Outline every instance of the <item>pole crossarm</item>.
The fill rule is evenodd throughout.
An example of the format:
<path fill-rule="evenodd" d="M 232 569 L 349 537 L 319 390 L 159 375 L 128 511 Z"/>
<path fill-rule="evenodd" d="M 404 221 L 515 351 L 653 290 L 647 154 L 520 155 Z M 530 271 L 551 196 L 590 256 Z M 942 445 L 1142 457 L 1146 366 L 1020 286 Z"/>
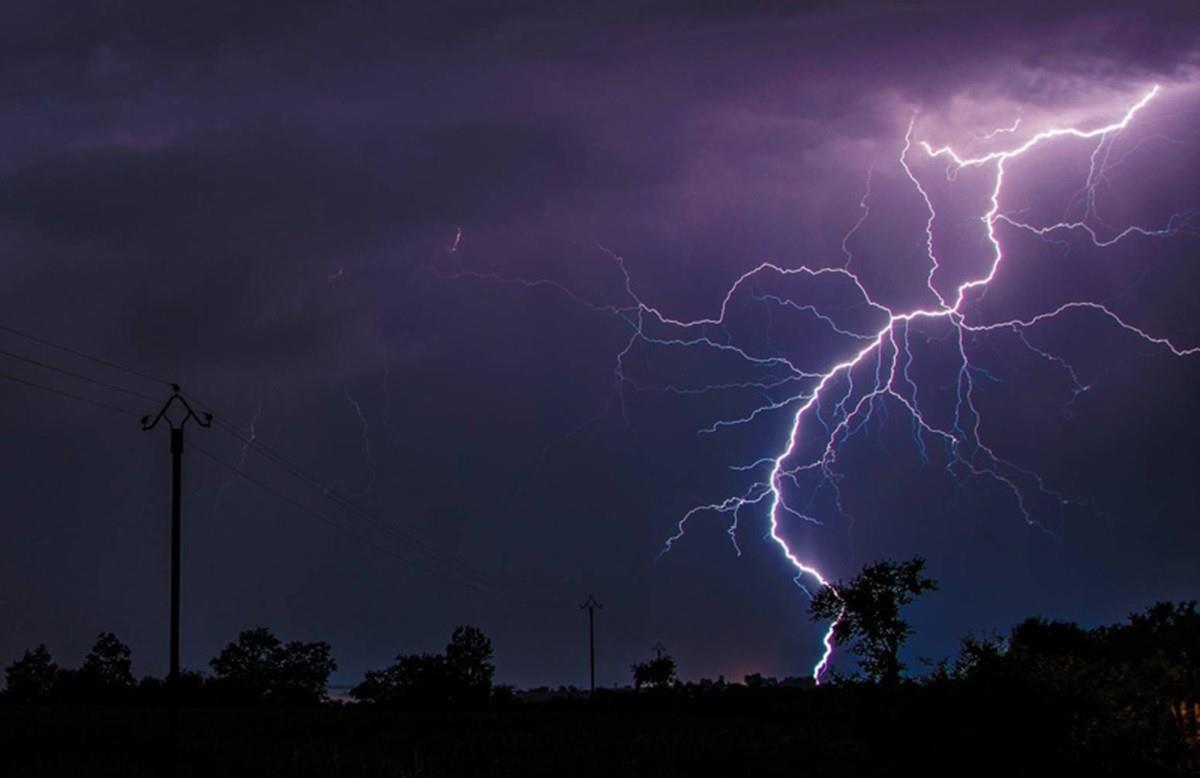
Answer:
<path fill-rule="evenodd" d="M 158 413 L 152 418 L 148 415 L 142 417 L 141 422 L 143 431 L 149 431 L 156 427 L 160 421 L 165 421 L 171 429 L 181 429 L 189 419 L 193 419 L 201 426 L 206 428 L 210 427 L 213 420 L 212 414 L 207 412 L 198 414 L 194 411 L 183 395 L 180 385 L 172 384 L 172 394 L 165 403 Z M 167 413 L 175 403 L 181 404 L 185 412 L 183 418 L 176 423 Z"/>

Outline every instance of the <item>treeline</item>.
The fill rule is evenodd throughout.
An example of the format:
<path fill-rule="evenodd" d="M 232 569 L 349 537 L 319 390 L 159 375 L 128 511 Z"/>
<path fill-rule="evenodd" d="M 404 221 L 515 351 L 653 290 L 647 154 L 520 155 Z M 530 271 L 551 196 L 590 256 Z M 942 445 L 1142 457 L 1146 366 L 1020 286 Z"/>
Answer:
<path fill-rule="evenodd" d="M 921 683 L 985 701 L 1003 710 L 1029 712 L 1030 721 L 1050 722 L 1076 748 L 1091 753 L 1110 752 L 1113 760 L 1124 760 L 1133 752 L 1151 761 L 1200 767 L 1200 616 L 1194 603 L 1158 603 L 1120 624 L 1086 629 L 1072 623 L 1033 618 L 1016 625 L 1006 637 L 965 638 L 955 663 L 942 663 Z"/>
<path fill-rule="evenodd" d="M 902 686 L 968 687 L 1004 697 L 1020 694 L 1032 699 L 1051 698 L 1054 705 L 1115 713 L 1135 725 L 1194 732 L 1200 724 L 1200 616 L 1195 602 L 1161 603 L 1133 615 L 1124 623 L 1087 629 L 1072 623 L 1030 617 L 1006 634 L 964 638 L 958 657 L 939 662 L 925 675 L 903 679 Z M 180 696 L 188 702 L 310 704 L 328 702 L 328 678 L 338 667 L 327 642 L 280 641 L 267 627 L 243 631 L 209 662 L 211 673 L 184 671 L 179 678 Z M 399 655 L 389 667 L 367 671 L 363 680 L 349 690 L 349 699 L 361 704 L 397 707 L 477 706 L 515 698 L 513 688 L 495 685 L 492 641 L 477 627 L 456 627 L 443 653 Z M 155 677 L 134 678 L 130 648 L 111 633 L 100 634 L 78 668 L 59 667 L 43 644 L 29 651 L 6 668 L 1 701 L 17 703 L 164 701 L 166 681 Z M 811 690 L 815 685 L 810 678 L 775 679 L 755 673 L 737 681 L 716 680 L 678 681 L 675 657 L 661 653 L 651 659 L 631 666 L 632 689 L 689 697 L 776 691 L 784 694 Z M 892 681 L 870 674 L 832 675 L 823 687 L 877 685 L 886 689 Z M 532 689 L 522 695 L 534 699 L 586 699 L 586 691 L 571 687 Z M 615 690 L 600 688 L 597 695 L 613 695 Z"/>
<path fill-rule="evenodd" d="M 593 705 L 654 705 L 684 714 L 817 708 L 873 746 L 899 749 L 924 738 L 944 738 L 942 758 L 972 758 L 972 754 L 1004 744 L 1012 752 L 995 758 L 1022 774 L 1039 774 L 1030 760 L 1036 755 L 1042 762 L 1102 775 L 1200 775 L 1200 616 L 1195 602 L 1158 603 L 1120 623 L 1088 629 L 1069 622 L 1030 617 L 1004 634 L 964 638 L 957 656 L 934 664 L 924 675 L 904 676 L 897 653 L 909 631 L 890 595 L 863 597 L 864 591 L 887 592 L 891 578 L 877 569 L 868 579 L 870 586 L 843 584 L 842 608 L 835 612 L 855 628 L 843 632 L 844 646 L 858 657 L 861 674 L 832 674 L 817 688 L 801 679 L 774 680 L 753 674 L 740 683 L 710 680 L 684 684 L 673 677 L 674 664 L 665 656 L 634 666 L 636 686 L 650 687 L 649 695 L 598 695 Z M 917 588 L 929 590 L 912 572 L 892 567 Z"/>
<path fill-rule="evenodd" d="M 181 671 L 176 692 L 179 700 L 191 704 L 251 704 L 255 703 L 312 704 L 327 701 L 327 678 L 336 668 L 328 642 L 282 642 L 264 627 L 243 632 L 210 661 L 211 674 Z M 162 679 L 148 676 L 136 681 L 132 673 L 131 650 L 112 633 L 101 633 L 80 667 L 72 669 L 59 666 L 43 644 L 29 651 L 5 669 L 6 686 L 0 700 L 12 703 L 96 703 L 113 704 L 134 703 L 161 704 L 167 701 L 167 683 Z"/>
<path fill-rule="evenodd" d="M 173 694 L 178 701 L 190 705 L 253 705 L 304 706 L 329 702 L 328 681 L 337 666 L 327 642 L 283 642 L 265 627 L 244 631 L 209 662 L 211 673 L 182 671 Z M 382 670 L 367 672 L 365 680 L 351 690 L 350 697 L 363 704 L 400 707 L 450 707 L 477 706 L 512 697 L 508 687 L 494 688 L 491 641 L 477 627 L 461 626 L 455 630 L 443 654 L 399 655 L 394 664 Z M 169 691 L 164 679 L 150 677 L 134 680 L 130 648 L 111 633 L 101 634 L 78 668 L 59 667 L 43 644 L 27 652 L 5 669 L 5 685 L 0 701 L 21 704 L 85 703 L 165 705 Z"/>
<path fill-rule="evenodd" d="M 1119 624 L 1086 629 L 1072 623 L 1030 618 L 1003 635 L 965 638 L 957 657 L 941 661 L 920 677 L 904 677 L 898 651 L 912 630 L 901 617 L 902 607 L 918 594 L 936 588 L 922 573 L 922 559 L 903 563 L 879 562 L 848 582 L 838 582 L 814 598 L 813 616 L 837 614 L 839 644 L 859 658 L 862 675 L 833 675 L 816 690 L 808 679 L 775 680 L 752 674 L 739 683 L 706 680 L 682 684 L 676 677 L 676 659 L 663 652 L 631 667 L 632 690 L 598 690 L 592 705 L 654 704 L 736 706 L 742 703 L 827 704 L 831 694 L 848 700 L 865 694 L 879 705 L 921 708 L 929 716 L 964 713 L 955 726 L 965 732 L 969 725 L 1001 729 L 1018 720 L 1074 750 L 1092 753 L 1114 751 L 1113 760 L 1136 753 L 1146 762 L 1196 764 L 1200 749 L 1200 619 L 1195 602 L 1159 603 Z M 186 705 L 303 706 L 329 703 L 328 680 L 337 667 L 328 642 L 281 641 L 265 627 L 243 632 L 210 661 L 208 673 L 184 672 L 173 695 Z M 515 700 L 581 702 L 589 698 L 576 689 L 534 690 L 516 696 L 510 687 L 495 687 L 492 642 L 477 627 L 457 627 L 442 653 L 399 655 L 389 667 L 370 671 L 349 692 L 349 700 L 360 706 L 391 708 L 481 708 L 511 703 Z M 171 691 L 162 679 L 133 677 L 130 649 L 111 633 L 102 633 L 77 668 L 61 668 L 41 645 L 6 667 L 2 700 L 9 703 L 165 704 Z"/>
<path fill-rule="evenodd" d="M 1087 629 L 1069 622 L 1030 618 L 1003 634 L 964 638 L 957 656 L 928 666 L 922 675 L 906 675 L 900 650 L 912 631 L 902 611 L 917 595 L 937 589 L 919 560 L 874 563 L 848 582 L 837 581 L 813 597 L 813 618 L 835 618 L 837 646 L 860 660 L 858 674 L 827 674 L 818 688 L 809 678 L 771 679 L 754 673 L 735 683 L 720 679 L 680 682 L 675 659 L 659 647 L 650 659 L 630 666 L 629 686 L 587 693 L 570 686 L 521 691 L 495 685 L 492 643 L 481 630 L 466 625 L 455 629 L 442 653 L 398 655 L 389 666 L 371 671 L 340 700 L 329 700 L 328 680 L 337 667 L 327 642 L 281 641 L 264 627 L 243 632 L 212 659 L 207 673 L 184 672 L 173 692 L 161 678 L 134 679 L 130 649 L 111 633 L 102 633 L 77 668 L 61 668 L 41 645 L 6 667 L 2 701 L 14 704 L 82 703 L 157 708 L 173 699 L 193 708 L 226 706 L 308 708 L 330 723 L 322 707 L 334 702 L 344 707 L 342 723 L 392 721 L 367 709 L 392 709 L 405 722 L 438 722 L 442 717 L 411 717 L 404 711 L 425 709 L 471 711 L 521 704 L 521 715 L 445 718 L 519 728 L 535 718 L 551 729 L 570 719 L 572 709 L 587 709 L 617 732 L 626 722 L 703 721 L 715 720 L 796 721 L 811 735 L 805 746 L 867 765 L 919 743 L 936 742 L 941 761 L 971 763 L 983 752 L 1015 775 L 1040 774 L 1047 765 L 1100 775 L 1200 775 L 1200 613 L 1195 602 L 1158 603 L 1118 624 Z M 781 749 L 799 737 L 776 727 Z"/>

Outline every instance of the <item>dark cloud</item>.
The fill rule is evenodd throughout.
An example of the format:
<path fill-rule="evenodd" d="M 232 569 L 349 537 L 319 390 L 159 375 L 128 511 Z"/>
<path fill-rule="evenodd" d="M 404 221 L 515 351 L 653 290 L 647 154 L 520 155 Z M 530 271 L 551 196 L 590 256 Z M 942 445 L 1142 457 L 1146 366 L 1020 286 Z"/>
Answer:
<path fill-rule="evenodd" d="M 539 197 L 541 188 L 568 188 L 581 184 L 588 152 L 559 128 L 528 127 L 516 122 L 481 121 L 432 127 L 390 126 L 387 132 L 361 127 L 352 145 L 303 125 L 257 124 L 181 137 L 161 147 L 139 148 L 121 144 L 92 146 L 38 161 L 7 176 L 0 189 L 0 211 L 20 227 L 32 227 L 52 238 L 144 243 L 185 238 L 188 244 L 240 243 L 288 232 L 308 245 L 328 247 L 371 237 L 371 233 L 397 225 L 451 220 L 452 216 L 478 218 L 531 205 L 522 198 Z"/>

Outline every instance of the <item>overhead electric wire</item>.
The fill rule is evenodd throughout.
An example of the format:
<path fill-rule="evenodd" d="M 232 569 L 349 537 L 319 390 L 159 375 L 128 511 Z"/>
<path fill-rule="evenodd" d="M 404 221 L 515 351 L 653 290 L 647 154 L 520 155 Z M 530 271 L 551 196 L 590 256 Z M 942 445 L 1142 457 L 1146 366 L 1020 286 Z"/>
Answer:
<path fill-rule="evenodd" d="M 237 466 L 226 461 L 191 442 L 188 448 L 231 472 L 244 480 L 279 499 L 305 514 L 331 527 L 340 531 L 382 553 L 408 563 L 419 561 L 414 558 L 408 558 L 376 542 L 368 536 L 352 531 L 344 525 L 284 494 L 263 481 L 245 473 Z M 476 580 L 459 575 L 460 582 L 465 584 L 478 593 L 488 595 L 501 600 L 505 599 L 484 580 Z"/>
<path fill-rule="evenodd" d="M 114 384 L 87 376 L 70 370 L 2 349 L 0 349 L 0 355 L 80 380 L 145 400 L 152 402 L 159 402 L 158 398 Z"/>
<path fill-rule="evenodd" d="M 73 355 L 93 362 L 143 379 L 151 382 L 171 386 L 172 382 L 142 372 L 103 358 L 95 356 L 32 334 L 4 324 L 0 324 L 0 330 Z"/>
<path fill-rule="evenodd" d="M 33 388 L 100 408 L 135 418 L 139 418 L 144 414 L 115 406 L 96 400 L 78 395 L 59 389 L 15 376 L 0 372 L 0 378 L 15 382 Z"/>
<path fill-rule="evenodd" d="M 214 423 L 241 442 L 254 448 L 262 455 L 315 490 L 320 492 L 322 497 L 372 523 L 380 522 L 369 511 L 351 502 L 341 495 L 329 489 L 326 483 L 306 472 L 300 467 L 266 446 L 256 439 L 244 436 L 238 428 L 216 416 Z M 418 537 L 385 523 L 381 523 L 380 528 L 418 546 L 431 553 L 437 553 L 434 548 Z"/>
<path fill-rule="evenodd" d="M 329 489 L 326 484 L 279 454 L 273 451 L 256 439 L 246 437 L 234 426 L 216 417 L 213 422 L 241 442 L 254 448 L 264 457 L 307 485 L 323 497 L 344 510 L 403 543 L 414 547 L 437 562 L 456 569 L 457 574 L 472 578 L 481 584 L 489 586 L 495 585 L 464 561 L 446 555 L 424 540 L 377 517 L 367 510 L 351 502 L 341 495 Z"/>
<path fill-rule="evenodd" d="M 268 447 L 256 438 L 246 437 L 241 430 L 218 415 L 214 419 L 214 424 L 228 433 L 240 442 L 253 448 L 265 458 L 318 492 L 320 496 L 380 530 L 406 543 L 417 546 L 422 552 L 444 563 L 458 568 L 459 574 L 465 574 L 490 587 L 500 588 L 497 583 L 489 579 L 462 560 L 444 554 L 424 540 L 393 525 L 334 491 L 330 490 L 325 482 L 308 473 L 302 468 Z M 539 594 L 537 599 L 550 603 L 545 597 Z M 512 582 L 523 589 L 529 585 Z M 510 586 L 504 586 L 512 593 Z M 562 605 L 557 600 L 554 605 Z"/>

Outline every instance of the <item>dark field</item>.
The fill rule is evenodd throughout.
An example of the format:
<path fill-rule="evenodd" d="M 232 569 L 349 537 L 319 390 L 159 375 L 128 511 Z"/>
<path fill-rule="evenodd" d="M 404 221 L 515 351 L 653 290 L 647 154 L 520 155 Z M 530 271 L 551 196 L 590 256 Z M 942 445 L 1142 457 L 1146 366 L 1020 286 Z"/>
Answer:
<path fill-rule="evenodd" d="M 1191 755 L 1148 737 L 1140 725 L 1123 735 L 1118 722 L 1081 720 L 1078 713 L 1047 699 L 964 698 L 959 690 L 911 687 L 887 691 L 872 687 L 841 687 L 730 699 L 628 696 L 582 702 L 524 704 L 488 711 L 396 711 L 340 706 L 299 709 L 187 709 L 181 712 L 177 747 L 171 747 L 169 714 L 151 708 L 0 706 L 0 746 L 4 755 L 0 773 L 9 776 L 233 776 L 256 775 L 335 776 L 483 776 L 526 775 L 637 776 L 712 775 L 792 775 L 831 771 L 844 775 L 894 774 L 901 769 L 919 774 L 1004 774 L 1185 775 L 1195 766 Z"/>

